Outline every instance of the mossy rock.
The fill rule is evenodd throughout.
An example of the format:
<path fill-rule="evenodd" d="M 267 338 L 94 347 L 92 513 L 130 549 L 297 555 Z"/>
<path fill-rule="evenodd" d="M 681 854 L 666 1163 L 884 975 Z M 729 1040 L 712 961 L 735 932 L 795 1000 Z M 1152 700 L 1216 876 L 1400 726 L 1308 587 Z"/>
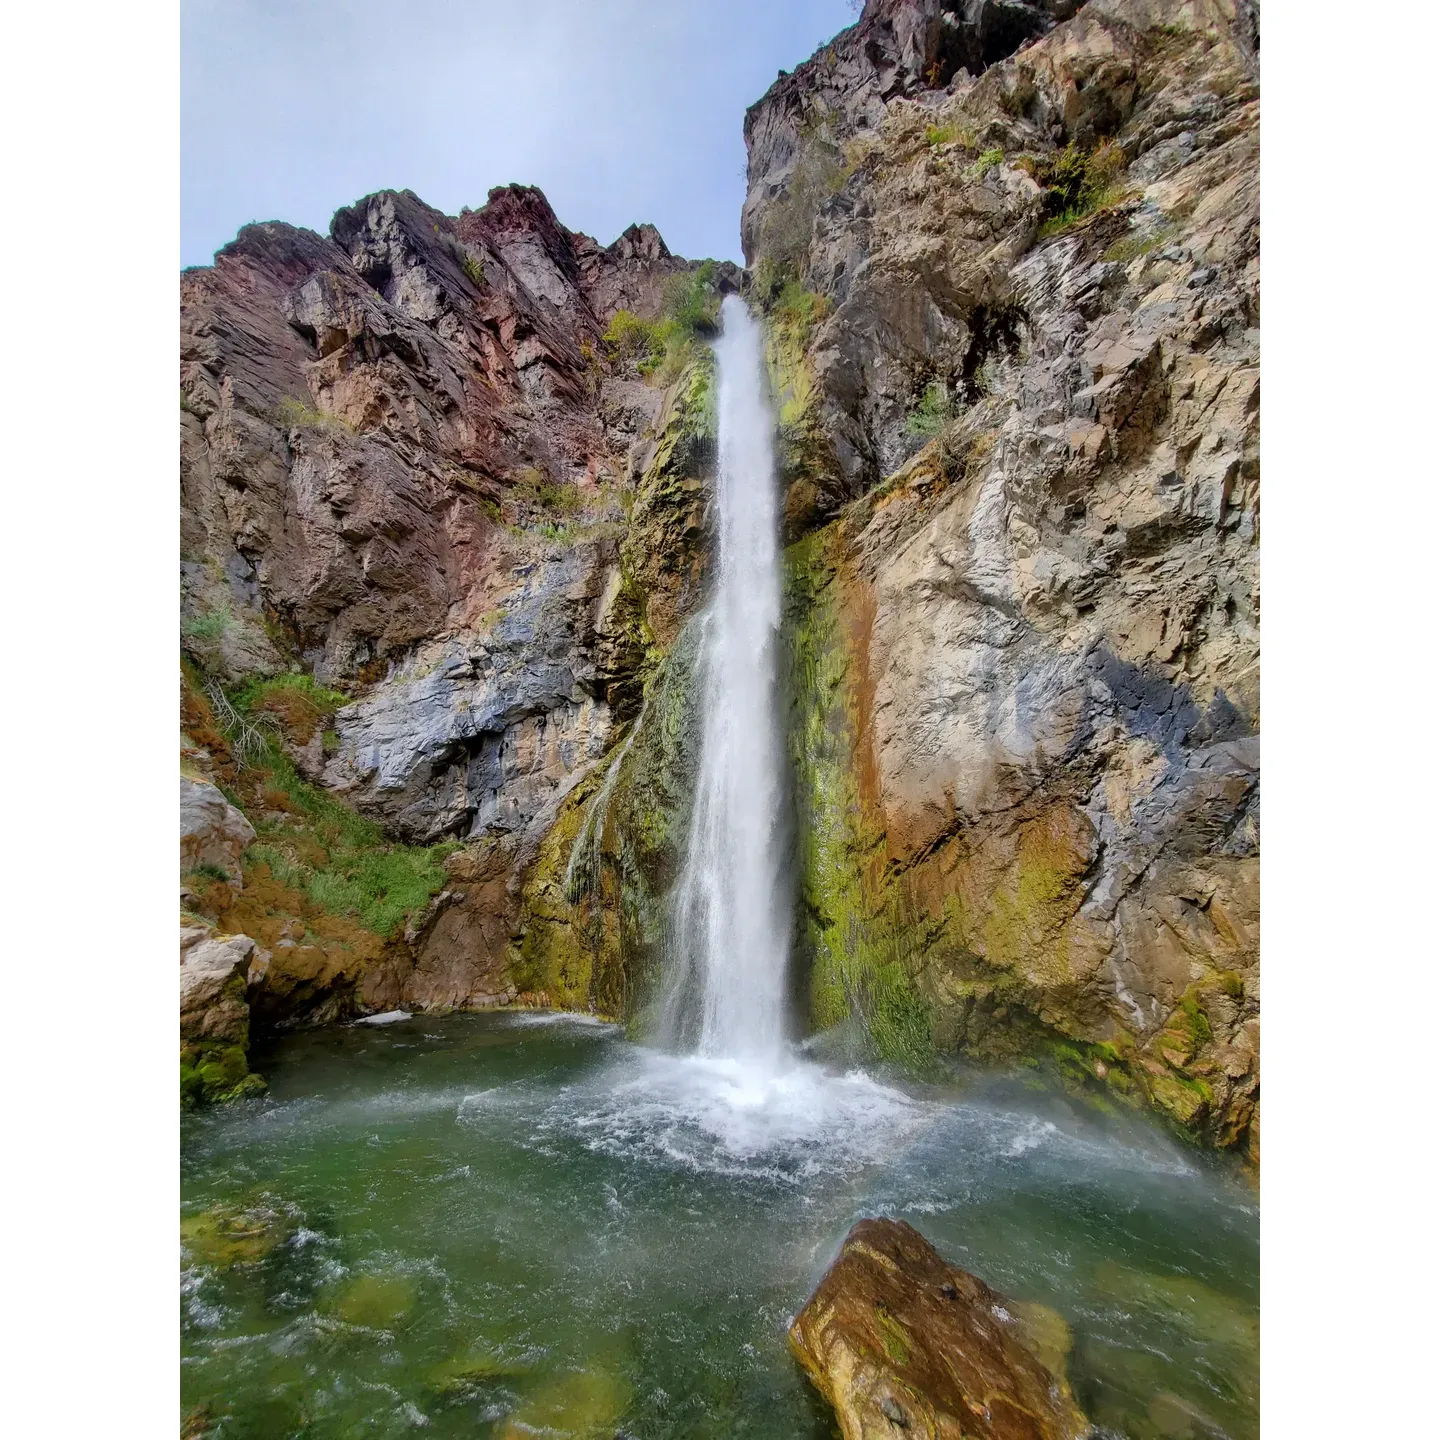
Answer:
<path fill-rule="evenodd" d="M 611 1440 L 632 1397 L 633 1389 L 626 1380 L 608 1372 L 592 1369 L 569 1373 L 551 1381 L 525 1401 L 507 1420 L 500 1432 L 500 1440 L 518 1440 L 540 1434 L 574 1440 Z"/>
<path fill-rule="evenodd" d="M 268 1087 L 263 1077 L 249 1070 L 245 1049 L 238 1045 L 182 1046 L 180 1060 L 180 1095 L 182 1107 L 191 1108 L 203 1104 L 223 1103 L 263 1095 Z"/>
<path fill-rule="evenodd" d="M 351 1279 L 332 1296 L 326 1306 L 327 1311 L 346 1324 L 373 1329 L 389 1329 L 409 1318 L 418 1303 L 420 1286 L 418 1278 L 411 1275 L 385 1275 L 363 1274 Z"/>
<path fill-rule="evenodd" d="M 817 1032 L 834 1032 L 849 1049 L 863 1036 L 863 1059 L 887 1063 L 914 1074 L 927 1074 L 936 1064 L 932 1002 L 917 989 L 909 961 L 918 946 L 902 899 L 883 875 L 883 828 L 860 794 L 855 753 L 860 725 L 853 675 L 857 672 L 842 617 L 839 528 L 834 525 L 789 547 L 785 553 L 784 631 L 788 697 L 787 740 L 796 789 L 801 899 L 795 948 L 810 1026 Z"/>
<path fill-rule="evenodd" d="M 182 1217 L 180 1224 L 182 1250 L 201 1263 L 217 1269 L 259 1263 L 290 1237 L 294 1227 L 288 1218 L 268 1208 L 248 1209 L 228 1204 L 220 1204 L 199 1213 Z"/>
<path fill-rule="evenodd" d="M 533 1363 L 525 1356 L 512 1358 L 500 1354 L 483 1342 L 471 1347 L 465 1354 L 454 1357 L 432 1368 L 427 1375 L 427 1384 L 441 1399 L 463 1398 L 485 1387 L 522 1380 L 533 1372 Z"/>

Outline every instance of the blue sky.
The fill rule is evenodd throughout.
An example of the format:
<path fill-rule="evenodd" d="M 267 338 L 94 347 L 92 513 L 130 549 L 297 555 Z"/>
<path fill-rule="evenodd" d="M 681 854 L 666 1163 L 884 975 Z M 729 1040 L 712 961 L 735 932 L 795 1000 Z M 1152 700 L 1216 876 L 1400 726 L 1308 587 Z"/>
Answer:
<path fill-rule="evenodd" d="M 857 16 L 850 0 L 431 0 L 182 0 L 182 264 L 203 264 L 249 220 L 281 219 L 324 232 L 335 209 L 379 188 L 407 188 L 448 213 L 481 205 L 490 187 L 515 180 L 543 188 L 563 223 L 607 243 L 633 221 L 652 221 L 676 253 L 741 260 L 738 226 L 744 191 L 743 112 L 784 69 L 792 68 Z"/>

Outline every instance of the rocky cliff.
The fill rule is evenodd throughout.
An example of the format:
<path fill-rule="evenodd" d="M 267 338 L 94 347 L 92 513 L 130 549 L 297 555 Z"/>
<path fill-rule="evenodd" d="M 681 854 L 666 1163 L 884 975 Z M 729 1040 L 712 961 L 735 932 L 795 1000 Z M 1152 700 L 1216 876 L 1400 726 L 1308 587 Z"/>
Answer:
<path fill-rule="evenodd" d="M 746 271 L 676 259 L 648 226 L 603 247 L 562 227 L 537 190 L 497 189 L 483 209 L 447 218 L 407 193 L 375 195 L 336 215 L 328 238 L 276 224 L 251 227 L 182 284 L 183 767 L 193 783 L 217 784 L 257 831 L 242 859 L 187 861 L 186 920 L 257 944 L 245 980 L 258 1023 L 294 1024 L 395 1006 L 484 1005 L 526 996 L 645 1019 L 693 764 L 692 615 L 702 592 L 713 429 L 706 336 L 721 291 L 742 287 L 768 320 L 786 490 L 788 712 L 796 813 L 796 1013 L 819 1047 L 929 1070 L 960 1054 L 1044 1064 L 1101 1101 L 1149 1101 L 1193 1137 L 1222 1147 L 1258 1145 L 1258 11 L 1243 0 L 870 0 L 858 22 L 772 87 L 747 113 Z M 232 844 L 239 827 L 224 815 L 192 851 Z"/>
<path fill-rule="evenodd" d="M 709 367 L 699 338 L 736 269 L 673 258 L 652 226 L 634 226 L 607 248 L 560 225 L 540 191 L 517 186 L 494 190 L 484 208 L 449 218 L 407 192 L 373 195 L 335 216 L 328 239 L 281 224 L 250 225 L 205 268 L 184 272 L 181 298 L 182 780 L 244 810 L 182 820 L 183 901 L 189 921 L 254 937 L 270 961 L 249 986 L 253 1008 L 273 1023 L 319 1022 L 377 1006 L 477 1005 L 513 998 L 520 884 L 564 802 L 639 710 L 642 686 L 698 595 L 705 444 L 695 436 Z M 256 843 L 222 863 L 214 859 L 239 824 Z M 586 980 L 554 998 L 593 1004 Z"/>
<path fill-rule="evenodd" d="M 1258 1140 L 1258 28 L 1254 11 L 1226 0 L 1092 0 L 1084 6 L 880 4 L 750 109 L 746 251 L 772 324 L 789 459 L 793 754 L 802 824 L 800 935 L 814 1024 L 856 1028 L 883 1054 L 962 1050 L 1043 1056 L 1118 1093 L 1142 1093 L 1187 1130 L 1224 1147 Z M 986 52 L 986 17 L 1029 29 L 1014 55 Z"/>

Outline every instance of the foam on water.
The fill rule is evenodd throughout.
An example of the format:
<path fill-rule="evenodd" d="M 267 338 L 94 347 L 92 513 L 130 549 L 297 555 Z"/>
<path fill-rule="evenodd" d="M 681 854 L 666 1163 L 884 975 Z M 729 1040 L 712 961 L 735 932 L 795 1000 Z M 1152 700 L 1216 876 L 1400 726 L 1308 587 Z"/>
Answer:
<path fill-rule="evenodd" d="M 674 1055 L 636 1048 L 580 1085 L 569 1087 L 549 1105 L 535 1128 L 541 1137 L 573 1137 L 592 1150 L 634 1162 L 680 1166 L 693 1171 L 768 1181 L 794 1182 L 825 1174 L 844 1174 L 882 1162 L 935 1118 L 936 1108 L 882 1084 L 860 1071 L 834 1075 L 814 1065 L 798 1063 L 763 1070 L 742 1059 Z"/>
<path fill-rule="evenodd" d="M 1071 1375 L 1113 1433 L 1143 1433 L 1153 1391 L 1177 1394 L 1235 1440 L 1253 1440 L 1253 1197 L 1177 1150 L 1152 1127 L 1083 1115 L 1063 1098 L 975 1083 L 966 1093 L 907 1093 L 873 1077 L 796 1060 L 766 1068 L 739 1057 L 681 1056 L 635 1046 L 604 1024 L 514 1013 L 436 1018 L 410 1029 L 346 1030 L 287 1036 L 265 1062 L 270 1099 L 187 1115 L 182 1179 L 186 1213 L 213 1206 L 286 1211 L 295 1232 L 255 1265 L 187 1268 L 181 1282 L 186 1406 L 207 1403 L 241 1434 L 296 1433 L 322 1409 L 334 1433 L 409 1434 L 406 1404 L 429 1416 L 434 1435 L 473 1435 L 482 1413 L 520 1432 L 578 1373 L 611 1375 L 628 1408 L 613 1427 L 638 1436 L 820 1440 L 830 1431 L 785 1348 L 784 1331 L 859 1214 L 904 1216 L 952 1259 L 1010 1295 L 1056 1306 L 1076 1330 Z M 423 1028 L 441 1037 L 418 1049 L 400 1046 Z"/>
<path fill-rule="evenodd" d="M 536 1011 L 532 1012 L 509 1012 L 505 1018 L 509 1025 L 518 1028 L 549 1026 L 573 1026 L 589 1030 L 609 1032 L 618 1031 L 621 1027 L 615 1023 L 583 1012 L 559 1011 Z"/>

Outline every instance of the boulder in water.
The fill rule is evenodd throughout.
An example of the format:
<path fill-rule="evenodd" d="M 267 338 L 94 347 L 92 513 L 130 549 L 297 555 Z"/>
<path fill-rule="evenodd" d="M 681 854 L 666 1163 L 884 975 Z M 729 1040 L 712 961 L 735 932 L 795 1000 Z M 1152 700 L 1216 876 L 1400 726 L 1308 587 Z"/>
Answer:
<path fill-rule="evenodd" d="M 814 1384 L 834 1408 L 845 1440 L 897 1440 L 903 1436 L 956 1440 L 1076 1440 L 1092 1431 L 1074 1399 L 1063 1370 L 1071 1339 L 1065 1321 L 1049 1308 L 1010 1300 L 964 1270 L 951 1266 L 908 1223 L 866 1218 L 850 1229 L 838 1256 L 789 1330 L 791 1347 Z"/>

